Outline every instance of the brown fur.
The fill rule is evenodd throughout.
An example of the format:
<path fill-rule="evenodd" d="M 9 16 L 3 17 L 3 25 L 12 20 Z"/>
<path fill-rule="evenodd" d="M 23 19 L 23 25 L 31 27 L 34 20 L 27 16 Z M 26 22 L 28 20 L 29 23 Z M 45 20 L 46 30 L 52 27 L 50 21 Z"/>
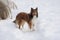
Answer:
<path fill-rule="evenodd" d="M 26 21 L 28 24 L 30 29 L 31 29 L 33 24 L 32 25 L 32 20 L 35 14 L 36 17 L 38 17 L 38 13 L 37 8 L 35 9 L 31 8 L 31 12 L 29 14 L 24 12 L 20 12 L 16 17 L 16 20 L 14 21 L 13 22 L 19 25 L 19 29 L 22 25 L 22 28 Z"/>

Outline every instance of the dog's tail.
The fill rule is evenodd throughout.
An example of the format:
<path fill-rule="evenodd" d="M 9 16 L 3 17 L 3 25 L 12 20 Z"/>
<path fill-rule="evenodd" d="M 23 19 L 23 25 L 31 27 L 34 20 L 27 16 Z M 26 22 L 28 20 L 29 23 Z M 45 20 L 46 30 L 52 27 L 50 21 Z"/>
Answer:
<path fill-rule="evenodd" d="M 13 23 L 16 23 L 16 20 L 14 20 Z"/>

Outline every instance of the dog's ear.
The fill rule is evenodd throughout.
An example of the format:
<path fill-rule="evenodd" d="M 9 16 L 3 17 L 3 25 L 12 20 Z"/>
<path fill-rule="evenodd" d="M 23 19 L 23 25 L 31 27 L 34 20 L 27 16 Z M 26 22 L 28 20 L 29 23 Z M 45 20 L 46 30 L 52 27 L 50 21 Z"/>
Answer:
<path fill-rule="evenodd" d="M 34 8 L 31 8 L 31 12 L 33 9 Z"/>
<path fill-rule="evenodd" d="M 38 8 L 35 9 L 38 10 Z"/>
<path fill-rule="evenodd" d="M 31 12 L 33 12 L 33 8 L 31 8 Z"/>
<path fill-rule="evenodd" d="M 32 7 L 31 9 L 33 9 Z"/>

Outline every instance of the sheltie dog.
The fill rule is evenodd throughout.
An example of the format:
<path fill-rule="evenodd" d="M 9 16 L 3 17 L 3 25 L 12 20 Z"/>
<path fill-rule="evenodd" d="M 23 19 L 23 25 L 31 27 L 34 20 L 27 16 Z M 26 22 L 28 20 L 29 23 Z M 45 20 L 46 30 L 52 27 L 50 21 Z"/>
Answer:
<path fill-rule="evenodd" d="M 30 29 L 32 29 L 34 26 L 34 20 L 37 20 L 34 18 L 38 18 L 38 8 L 35 9 L 31 8 L 31 12 L 29 13 L 21 12 L 17 15 L 15 20 L 13 22 L 17 24 L 18 24 L 19 27 L 17 28 L 21 29 L 21 27 L 23 27 L 26 21 L 27 23 L 28 24 Z"/>

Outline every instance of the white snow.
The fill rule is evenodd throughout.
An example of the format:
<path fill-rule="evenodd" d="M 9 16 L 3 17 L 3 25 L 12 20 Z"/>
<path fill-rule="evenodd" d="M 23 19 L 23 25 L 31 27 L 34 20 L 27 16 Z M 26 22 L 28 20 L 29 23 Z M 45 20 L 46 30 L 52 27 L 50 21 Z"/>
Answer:
<path fill-rule="evenodd" d="M 0 20 L 0 40 L 60 40 L 60 0 L 13 0 L 16 4 L 18 7 L 18 9 L 12 10 L 12 13 L 13 19 Z M 18 29 L 14 23 L 12 22 L 15 18 L 18 13 L 24 11 L 24 12 L 28 12 L 29 14 L 31 7 L 35 8 L 38 7 L 38 12 L 39 12 L 37 24 L 37 30 L 36 31 L 28 32 L 23 32 L 23 31 Z"/>

